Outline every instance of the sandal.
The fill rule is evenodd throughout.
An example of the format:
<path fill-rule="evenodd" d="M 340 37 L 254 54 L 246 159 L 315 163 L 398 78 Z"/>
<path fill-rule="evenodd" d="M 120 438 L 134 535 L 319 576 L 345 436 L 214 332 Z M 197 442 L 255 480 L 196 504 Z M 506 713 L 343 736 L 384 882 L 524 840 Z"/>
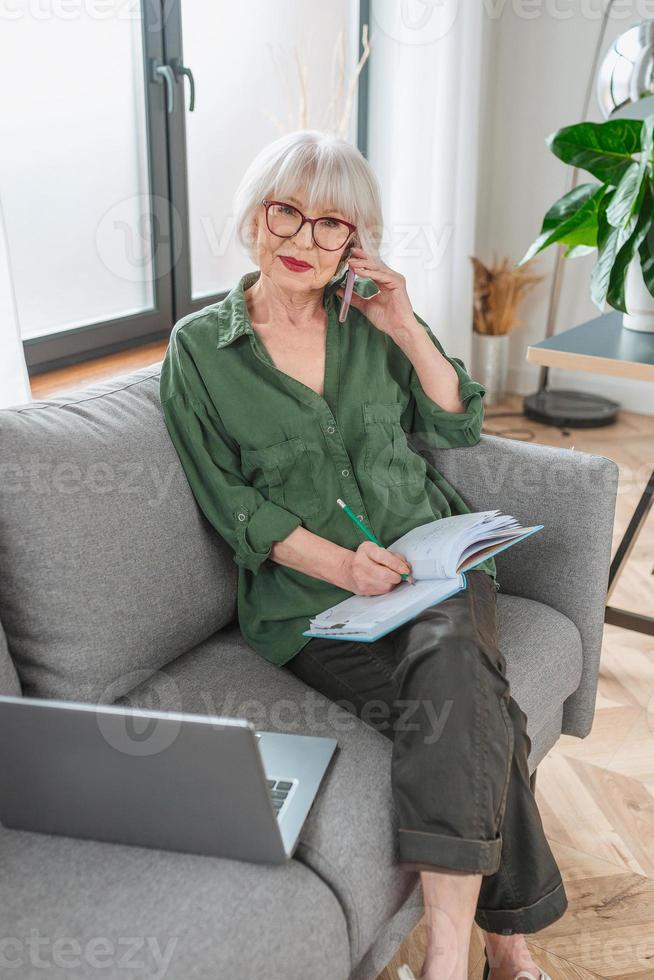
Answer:
<path fill-rule="evenodd" d="M 539 975 L 536 979 L 531 972 L 524 970 L 525 971 L 520 971 L 514 976 L 513 980 L 551 980 L 551 978 L 548 974 L 541 970 L 539 970 Z M 488 980 L 490 973 L 490 968 L 487 951 L 485 949 L 485 962 L 482 980 Z M 400 980 L 411 980 L 410 975 L 405 978 L 400 976 Z"/>
<path fill-rule="evenodd" d="M 520 971 L 514 976 L 513 980 L 552 980 L 548 974 L 541 970 L 537 979 L 533 975 L 530 971 Z M 398 971 L 398 980 L 416 980 L 415 976 L 408 964 L 403 964 Z M 488 980 L 490 973 L 490 967 L 486 951 L 485 954 L 485 962 L 482 980 Z"/>

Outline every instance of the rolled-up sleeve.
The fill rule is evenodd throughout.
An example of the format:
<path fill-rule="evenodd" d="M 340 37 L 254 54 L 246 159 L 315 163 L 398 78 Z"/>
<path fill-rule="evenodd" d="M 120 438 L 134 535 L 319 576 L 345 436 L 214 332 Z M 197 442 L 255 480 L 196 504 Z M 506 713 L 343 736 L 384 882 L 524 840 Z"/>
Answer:
<path fill-rule="evenodd" d="M 486 391 L 485 386 L 471 378 L 462 359 L 447 355 L 439 341 L 423 319 L 413 311 L 417 321 L 423 326 L 434 345 L 454 368 L 459 379 L 459 397 L 464 406 L 464 412 L 457 413 L 446 410 L 426 394 L 415 369 L 411 366 L 409 382 L 410 402 L 402 417 L 402 424 L 405 431 L 424 437 L 433 448 L 452 448 L 476 445 L 480 440 L 484 414 L 483 397 Z"/>
<path fill-rule="evenodd" d="M 166 426 L 196 501 L 209 522 L 234 551 L 234 562 L 254 573 L 258 572 L 262 564 L 269 556 L 274 543 L 285 538 L 302 522 L 300 517 L 269 500 L 243 477 L 239 446 L 226 431 L 219 415 L 204 399 L 202 382 L 188 356 L 173 339 L 162 366 L 160 387 L 162 409 Z"/>

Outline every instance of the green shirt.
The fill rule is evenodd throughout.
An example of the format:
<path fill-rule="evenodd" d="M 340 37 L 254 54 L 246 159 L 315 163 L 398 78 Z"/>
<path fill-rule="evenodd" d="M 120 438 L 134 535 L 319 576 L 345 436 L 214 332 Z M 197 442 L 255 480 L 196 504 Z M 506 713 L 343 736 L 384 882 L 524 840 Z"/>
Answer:
<path fill-rule="evenodd" d="M 298 525 L 353 552 L 365 538 L 336 502 L 340 496 L 386 546 L 410 529 L 441 517 L 471 512 L 459 494 L 407 440 L 406 433 L 417 435 L 430 448 L 472 447 L 481 438 L 484 386 L 470 378 L 461 359 L 447 356 L 424 320 L 415 314 L 437 348 L 457 370 L 465 413 L 448 412 L 426 395 L 412 364 L 396 343 L 352 306 L 344 323 L 339 323 L 340 298 L 334 293 L 345 277 L 327 283 L 322 302 L 328 314 L 324 397 L 277 368 L 252 326 L 243 294 L 261 275 L 256 271 L 247 273 L 223 300 L 183 317 L 174 326 L 161 368 L 160 395 L 165 422 L 197 503 L 212 526 L 229 545 L 239 570 L 237 604 L 240 629 L 248 644 L 265 659 L 281 667 L 311 640 L 302 635 L 312 617 L 353 593 L 270 559 L 272 544 L 287 537 Z M 364 297 L 378 290 L 372 279 L 356 278 L 354 289 Z M 496 578 L 495 561 L 491 558 L 476 566 Z"/>

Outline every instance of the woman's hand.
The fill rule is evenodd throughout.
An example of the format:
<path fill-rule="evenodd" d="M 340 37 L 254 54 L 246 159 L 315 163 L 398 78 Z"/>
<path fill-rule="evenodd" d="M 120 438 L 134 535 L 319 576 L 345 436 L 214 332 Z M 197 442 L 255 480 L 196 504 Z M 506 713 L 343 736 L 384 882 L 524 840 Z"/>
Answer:
<path fill-rule="evenodd" d="M 370 257 L 362 248 L 354 247 L 348 259 L 348 263 L 357 275 L 372 279 L 379 289 L 379 293 L 366 299 L 353 291 L 350 304 L 363 313 L 377 329 L 387 334 L 394 340 L 408 329 L 415 329 L 417 322 L 407 293 L 405 277 L 391 269 L 380 259 Z M 335 291 L 342 300 L 344 293 L 343 287 Z"/>
<path fill-rule="evenodd" d="M 377 595 L 387 593 L 402 581 L 401 575 L 411 573 L 411 568 L 402 555 L 379 546 L 372 541 L 366 540 L 361 543 L 355 552 L 349 551 L 343 563 L 343 588 L 358 595 Z"/>

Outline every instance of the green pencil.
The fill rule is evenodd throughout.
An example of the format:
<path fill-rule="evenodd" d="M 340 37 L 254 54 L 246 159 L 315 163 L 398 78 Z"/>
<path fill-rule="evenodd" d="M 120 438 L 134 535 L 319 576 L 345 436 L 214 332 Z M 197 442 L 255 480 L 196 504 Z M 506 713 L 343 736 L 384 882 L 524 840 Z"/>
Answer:
<path fill-rule="evenodd" d="M 381 547 L 384 547 L 371 530 L 364 524 L 358 518 L 347 504 L 340 498 L 337 498 L 337 502 L 344 512 L 362 532 L 369 540 Z M 401 578 L 405 580 L 409 577 L 410 573 L 401 573 Z M 415 582 L 410 583 L 415 585 Z"/>

